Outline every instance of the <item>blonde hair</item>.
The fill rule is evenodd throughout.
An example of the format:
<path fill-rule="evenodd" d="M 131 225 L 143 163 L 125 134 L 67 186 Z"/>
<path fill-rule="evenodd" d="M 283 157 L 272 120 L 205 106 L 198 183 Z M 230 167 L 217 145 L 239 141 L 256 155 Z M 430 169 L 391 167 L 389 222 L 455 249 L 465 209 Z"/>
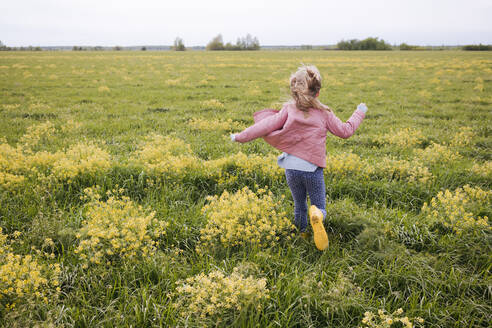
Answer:
<path fill-rule="evenodd" d="M 302 65 L 290 78 L 290 89 L 292 97 L 295 102 L 298 109 L 305 112 L 309 111 L 310 108 L 324 109 L 330 111 L 332 110 L 328 106 L 324 105 L 318 100 L 317 95 L 321 88 L 321 74 L 315 66 L 309 65 Z"/>

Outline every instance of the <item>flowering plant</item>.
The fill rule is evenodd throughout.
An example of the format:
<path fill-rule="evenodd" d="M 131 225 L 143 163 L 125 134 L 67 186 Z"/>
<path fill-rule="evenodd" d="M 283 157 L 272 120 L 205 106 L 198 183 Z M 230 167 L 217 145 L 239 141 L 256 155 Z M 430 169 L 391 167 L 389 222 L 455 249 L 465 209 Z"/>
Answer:
<path fill-rule="evenodd" d="M 217 248 L 228 248 L 236 246 L 245 246 L 247 245 L 265 247 L 274 245 L 281 237 L 285 237 L 289 238 L 294 225 L 285 217 L 285 213 L 278 210 L 279 202 L 273 201 L 273 194 L 262 189 L 258 190 L 259 196 L 246 187 L 232 194 L 225 190 L 219 198 L 218 196 L 208 197 L 209 203 L 202 208 L 202 212 L 207 216 L 208 221 L 205 227 L 201 230 L 200 242 L 196 249 L 199 253 L 210 249 Z"/>
<path fill-rule="evenodd" d="M 394 324 L 399 322 L 406 328 L 423 327 L 424 319 L 417 317 L 410 320 L 407 316 L 403 316 L 403 309 L 400 308 L 392 313 L 386 313 L 386 311 L 380 309 L 377 314 L 369 311 L 365 312 L 362 321 L 363 327 L 382 328 L 390 328 Z M 417 326 L 413 325 L 417 323 Z"/>
<path fill-rule="evenodd" d="M 49 295 L 60 291 L 59 284 L 60 267 L 58 263 L 48 265 L 40 262 L 30 254 L 26 255 L 15 254 L 8 236 L 2 233 L 2 229 L 0 226 L 0 304 L 8 310 L 13 308 L 19 303 L 30 301 L 34 299 L 40 299 L 47 303 Z M 21 236 L 20 232 L 14 232 L 14 238 Z"/>
<path fill-rule="evenodd" d="M 172 298 L 177 299 L 173 305 L 182 320 L 188 320 L 201 322 L 212 321 L 216 323 L 220 322 L 224 325 L 240 312 L 249 308 L 253 308 L 257 311 L 262 310 L 262 302 L 270 297 L 265 278 L 258 279 L 251 276 L 244 276 L 236 267 L 231 274 L 227 275 L 219 270 L 213 271 L 208 274 L 201 273 L 183 280 L 178 280 L 175 292 L 168 295 Z"/>
<path fill-rule="evenodd" d="M 76 235 L 79 241 L 79 245 L 75 250 L 87 268 L 89 263 L 110 265 L 120 258 L 127 259 L 143 258 L 155 254 L 159 242 L 155 240 L 163 235 L 168 223 L 154 218 L 155 213 L 146 211 L 127 197 L 120 195 L 123 190 L 114 190 L 107 193 L 108 199 L 103 202 L 96 188 L 86 188 L 85 193 L 89 200 L 84 213 L 85 218 L 79 231 Z"/>
<path fill-rule="evenodd" d="M 472 187 L 466 185 L 461 188 L 457 188 L 453 193 L 447 190 L 439 192 L 436 196 L 431 199 L 430 204 L 424 203 L 422 209 L 422 213 L 427 220 L 431 222 L 437 222 L 441 223 L 445 226 L 453 229 L 456 234 L 460 234 L 465 231 L 472 228 L 478 228 L 490 230 L 491 228 L 488 222 L 488 217 L 477 215 L 489 207 L 492 200 L 492 191 L 482 189 L 478 187 Z"/>

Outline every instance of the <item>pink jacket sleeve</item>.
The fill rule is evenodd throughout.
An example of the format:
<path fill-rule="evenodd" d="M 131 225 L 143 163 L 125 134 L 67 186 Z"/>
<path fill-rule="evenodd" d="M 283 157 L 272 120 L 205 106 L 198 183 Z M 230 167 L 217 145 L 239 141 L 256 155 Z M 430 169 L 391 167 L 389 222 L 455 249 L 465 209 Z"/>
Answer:
<path fill-rule="evenodd" d="M 235 140 L 242 143 L 250 141 L 255 139 L 261 137 L 265 136 L 274 131 L 282 128 L 284 124 L 287 119 L 287 110 L 285 109 L 277 113 L 262 119 L 253 125 L 247 128 L 240 133 L 235 135 Z"/>
<path fill-rule="evenodd" d="M 360 110 L 356 110 L 348 120 L 344 124 L 333 112 L 328 112 L 327 129 L 333 134 L 344 139 L 348 138 L 353 135 L 361 123 L 365 116 L 364 112 Z"/>

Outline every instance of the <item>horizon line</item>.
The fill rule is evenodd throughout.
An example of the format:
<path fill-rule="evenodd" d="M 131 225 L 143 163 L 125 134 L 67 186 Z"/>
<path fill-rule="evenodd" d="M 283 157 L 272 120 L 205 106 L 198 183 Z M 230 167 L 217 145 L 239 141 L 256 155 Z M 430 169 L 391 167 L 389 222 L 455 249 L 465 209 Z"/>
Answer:
<path fill-rule="evenodd" d="M 148 47 L 168 47 L 172 48 L 174 46 L 171 44 L 156 44 L 124 45 L 118 44 L 108 45 L 92 44 L 94 45 L 82 44 L 56 45 L 35 45 L 31 44 L 27 45 L 10 46 L 4 43 L 3 46 L 14 48 L 25 47 L 38 47 L 45 48 L 68 47 L 101 47 L 106 48 L 121 47 L 125 48 Z M 437 47 L 444 46 L 448 47 L 470 45 L 492 45 L 492 43 L 472 43 L 444 44 L 446 43 L 438 44 L 415 44 L 404 42 L 398 44 L 394 43 L 394 44 L 387 42 L 392 46 L 398 46 L 404 43 L 408 45 L 426 47 Z M 310 44 L 306 43 L 300 44 L 272 44 L 260 45 L 260 47 L 300 47 L 304 46 L 313 47 L 331 47 L 336 46 L 338 42 L 337 43 L 327 44 Z M 189 46 L 185 46 L 185 48 L 192 48 L 201 47 L 206 48 L 206 45 L 191 45 Z"/>

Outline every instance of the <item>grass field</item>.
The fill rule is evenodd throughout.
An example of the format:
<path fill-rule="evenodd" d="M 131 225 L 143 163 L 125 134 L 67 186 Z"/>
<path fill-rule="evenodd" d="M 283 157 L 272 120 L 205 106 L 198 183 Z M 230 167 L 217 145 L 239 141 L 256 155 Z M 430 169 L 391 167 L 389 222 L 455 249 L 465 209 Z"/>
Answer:
<path fill-rule="evenodd" d="M 492 319 L 492 225 L 492 176 L 492 53 L 443 52 L 398 52 L 260 51 L 256 52 L 1 52 L 0 59 L 0 321 L 4 326 L 109 327 L 200 326 L 277 327 L 488 327 Z M 346 140 L 328 136 L 325 176 L 327 191 L 327 229 L 331 246 L 322 253 L 292 230 L 293 202 L 282 171 L 276 164 L 277 152 L 260 139 L 246 144 L 231 143 L 228 135 L 252 124 L 252 113 L 263 108 L 280 108 L 288 98 L 288 78 L 301 63 L 317 65 L 324 79 L 320 99 L 345 121 L 361 101 L 369 105 L 368 115 L 353 137 Z"/>

